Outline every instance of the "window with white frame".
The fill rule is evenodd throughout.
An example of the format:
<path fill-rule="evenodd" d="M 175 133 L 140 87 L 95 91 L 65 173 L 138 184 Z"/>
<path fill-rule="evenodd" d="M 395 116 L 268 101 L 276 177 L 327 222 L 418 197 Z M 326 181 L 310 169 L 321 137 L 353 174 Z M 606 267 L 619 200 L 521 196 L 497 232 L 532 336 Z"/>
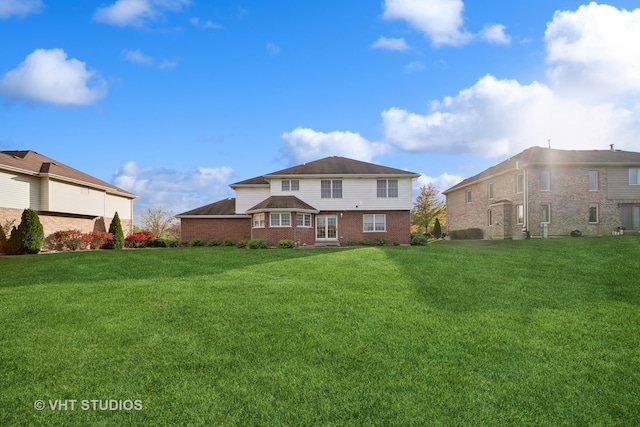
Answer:
<path fill-rule="evenodd" d="M 494 183 L 492 182 L 488 184 L 488 197 L 489 199 L 493 199 L 494 197 Z"/>
<path fill-rule="evenodd" d="M 629 168 L 629 185 L 640 185 L 640 168 Z"/>
<path fill-rule="evenodd" d="M 291 213 L 270 213 L 270 227 L 291 227 Z"/>
<path fill-rule="evenodd" d="M 342 198 L 342 180 L 321 180 L 321 198 Z"/>
<path fill-rule="evenodd" d="M 590 203 L 589 206 L 589 223 L 598 223 L 598 204 L 596 203 Z"/>
<path fill-rule="evenodd" d="M 386 231 L 386 214 L 363 214 L 363 232 L 382 232 Z"/>
<path fill-rule="evenodd" d="M 377 180 L 377 197 L 382 198 L 388 197 L 391 198 L 398 198 L 398 179 L 389 179 L 387 180 Z"/>
<path fill-rule="evenodd" d="M 311 214 L 304 214 L 298 213 L 297 216 L 297 227 L 311 227 Z"/>
<path fill-rule="evenodd" d="M 598 171 L 589 171 L 588 178 L 588 187 L 589 191 L 598 191 Z"/>
<path fill-rule="evenodd" d="M 542 204 L 541 207 L 541 222 L 544 223 L 549 223 L 550 221 L 550 204 Z"/>
<path fill-rule="evenodd" d="M 263 213 L 258 213 L 253 215 L 253 228 L 264 228 L 265 224 L 264 222 L 265 218 L 265 214 Z"/>
<path fill-rule="evenodd" d="M 471 203 L 472 201 L 472 192 L 471 190 L 467 190 L 466 195 L 466 203 Z"/>
<path fill-rule="evenodd" d="M 493 223 L 492 210 L 488 210 L 488 224 L 489 226 L 493 225 Z"/>
<path fill-rule="evenodd" d="M 522 225 L 520 224 L 524 224 L 524 207 L 522 204 L 518 204 L 517 206 L 516 204 L 516 223 Z"/>
<path fill-rule="evenodd" d="M 516 192 L 518 193 L 522 193 L 524 190 L 524 175 L 522 174 L 518 174 L 516 180 Z"/>
<path fill-rule="evenodd" d="M 282 180 L 281 183 L 281 189 L 283 192 L 286 191 L 299 191 L 299 180 Z"/>
<path fill-rule="evenodd" d="M 540 191 L 550 191 L 550 172 L 548 171 L 540 171 Z"/>

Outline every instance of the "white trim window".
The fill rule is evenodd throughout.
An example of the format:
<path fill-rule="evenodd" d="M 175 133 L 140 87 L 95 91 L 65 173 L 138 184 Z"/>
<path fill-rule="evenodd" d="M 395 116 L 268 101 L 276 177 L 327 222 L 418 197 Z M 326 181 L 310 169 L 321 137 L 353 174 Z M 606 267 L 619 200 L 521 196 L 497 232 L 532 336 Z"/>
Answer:
<path fill-rule="evenodd" d="M 589 223 L 595 224 L 594 223 L 599 223 L 598 212 L 598 203 L 590 203 L 589 206 Z"/>
<path fill-rule="evenodd" d="M 489 183 L 488 184 L 488 198 L 490 199 L 494 199 L 494 184 L 495 183 L 491 182 Z"/>
<path fill-rule="evenodd" d="M 491 226 L 493 225 L 493 219 L 492 210 L 489 209 L 488 212 L 488 225 Z"/>
<path fill-rule="evenodd" d="M 342 180 L 321 180 L 321 198 L 342 198 Z"/>
<path fill-rule="evenodd" d="M 629 185 L 640 185 L 640 168 L 629 168 Z"/>
<path fill-rule="evenodd" d="M 291 227 L 291 213 L 270 213 L 270 227 Z"/>
<path fill-rule="evenodd" d="M 542 204 L 541 207 L 541 222 L 544 223 L 550 223 L 550 204 Z"/>
<path fill-rule="evenodd" d="M 386 231 L 386 214 L 363 214 L 363 232 L 382 232 Z"/>
<path fill-rule="evenodd" d="M 398 179 L 382 179 L 377 181 L 377 198 L 398 198 Z"/>
<path fill-rule="evenodd" d="M 285 192 L 292 191 L 299 191 L 299 180 L 282 180 L 281 183 L 281 191 Z"/>
<path fill-rule="evenodd" d="M 522 204 L 517 204 L 516 207 L 516 224 L 522 225 L 523 223 L 524 225 L 524 205 Z"/>
<path fill-rule="evenodd" d="M 471 190 L 467 190 L 466 193 L 466 203 L 468 204 L 472 203 L 472 192 Z"/>
<path fill-rule="evenodd" d="M 264 228 L 265 226 L 265 214 L 263 213 L 257 213 L 253 215 L 253 228 Z"/>
<path fill-rule="evenodd" d="M 549 191 L 551 190 L 551 186 L 550 179 L 551 179 L 549 171 L 543 170 L 544 171 L 540 171 L 540 191 Z"/>
<path fill-rule="evenodd" d="M 516 192 L 519 193 L 523 193 L 524 191 L 524 174 L 518 174 L 516 178 Z"/>
<path fill-rule="evenodd" d="M 591 191 L 598 191 L 598 172 L 599 171 L 595 170 L 593 171 L 589 171 L 588 176 L 588 190 Z"/>
<path fill-rule="evenodd" d="M 307 214 L 299 213 L 297 215 L 297 227 L 300 227 L 309 228 L 312 226 L 311 219 L 311 214 Z"/>

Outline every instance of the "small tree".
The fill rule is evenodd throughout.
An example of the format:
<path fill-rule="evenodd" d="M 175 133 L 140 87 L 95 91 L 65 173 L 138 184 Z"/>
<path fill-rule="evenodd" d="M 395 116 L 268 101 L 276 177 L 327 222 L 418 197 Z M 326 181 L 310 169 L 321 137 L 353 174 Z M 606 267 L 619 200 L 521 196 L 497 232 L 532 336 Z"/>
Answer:
<path fill-rule="evenodd" d="M 444 201 L 438 198 L 439 190 L 432 184 L 430 183 L 426 186 L 422 186 L 420 189 L 420 193 L 416 199 L 414 206 L 411 212 L 411 223 L 426 232 L 431 225 L 434 219 L 444 214 L 445 210 L 445 205 Z"/>
<path fill-rule="evenodd" d="M 109 245 L 109 248 L 114 249 L 123 249 L 125 243 L 125 239 L 120 220 L 119 216 L 117 212 L 115 212 L 114 216 L 110 224 L 109 231 L 113 236 L 113 241 L 112 239 Z"/>
<path fill-rule="evenodd" d="M 177 235 L 173 235 L 173 228 L 175 227 L 176 223 L 175 219 L 170 211 L 163 207 L 158 207 L 156 208 L 149 208 L 141 216 L 142 229 L 146 231 L 151 231 L 161 238 L 172 237 L 177 237 Z"/>
<path fill-rule="evenodd" d="M 33 209 L 29 208 L 24 210 L 21 217 L 21 221 L 18 227 L 13 227 L 11 234 L 6 243 L 6 252 L 9 254 L 38 254 L 42 248 L 44 241 L 44 232 L 43 227 L 36 212 Z"/>
<path fill-rule="evenodd" d="M 433 229 L 433 234 L 436 239 L 440 239 L 442 235 L 441 225 L 439 220 L 440 219 L 436 217 L 435 222 Z"/>

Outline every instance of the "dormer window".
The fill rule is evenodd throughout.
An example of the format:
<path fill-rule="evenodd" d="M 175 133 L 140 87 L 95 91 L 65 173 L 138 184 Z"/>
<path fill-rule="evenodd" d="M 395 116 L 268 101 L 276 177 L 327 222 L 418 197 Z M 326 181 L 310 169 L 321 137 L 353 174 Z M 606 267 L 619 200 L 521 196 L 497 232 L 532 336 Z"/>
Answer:
<path fill-rule="evenodd" d="M 299 180 L 282 180 L 281 183 L 281 189 L 283 192 L 288 191 L 299 191 Z"/>

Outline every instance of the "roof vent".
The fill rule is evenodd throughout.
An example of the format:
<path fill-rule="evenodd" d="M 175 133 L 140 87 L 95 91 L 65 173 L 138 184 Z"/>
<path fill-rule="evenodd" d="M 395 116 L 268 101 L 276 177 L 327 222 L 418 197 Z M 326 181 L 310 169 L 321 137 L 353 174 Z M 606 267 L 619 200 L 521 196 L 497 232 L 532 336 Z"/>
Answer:
<path fill-rule="evenodd" d="M 614 151 L 614 144 L 610 144 L 610 150 L 613 151 Z"/>

